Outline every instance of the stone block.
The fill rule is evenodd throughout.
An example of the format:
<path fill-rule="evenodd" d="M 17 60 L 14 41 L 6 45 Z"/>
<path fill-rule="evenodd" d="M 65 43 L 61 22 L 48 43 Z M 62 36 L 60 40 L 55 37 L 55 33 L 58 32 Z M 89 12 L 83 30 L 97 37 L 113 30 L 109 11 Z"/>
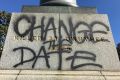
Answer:
<path fill-rule="evenodd" d="M 20 75 L 17 80 L 105 80 L 103 76 L 70 76 L 64 75 L 66 76 L 62 75 Z"/>
<path fill-rule="evenodd" d="M 106 80 L 120 80 L 120 76 L 105 76 Z"/>
<path fill-rule="evenodd" d="M 46 13 L 13 13 L 8 31 L 7 37 L 5 43 L 4 49 L 1 57 L 0 64 L 0 69 L 23 69 L 32 70 L 30 69 L 49 70 L 60 70 L 73 71 L 78 70 L 76 71 L 87 70 L 116 70 L 120 69 L 120 66 L 118 57 L 113 38 L 109 22 L 107 15 L 103 14 L 72 14 Z"/>
<path fill-rule="evenodd" d="M 106 76 L 120 76 L 120 72 L 118 71 L 102 71 L 101 73 Z"/>
<path fill-rule="evenodd" d="M 0 75 L 0 80 L 16 80 L 16 76 L 18 75 Z"/>
<path fill-rule="evenodd" d="M 72 75 L 86 76 L 101 76 L 101 73 L 98 71 L 49 71 L 35 70 L 22 70 L 20 73 L 20 75 L 70 75 L 74 76 Z"/>
<path fill-rule="evenodd" d="M 5 75 L 15 75 L 19 74 L 20 70 L 0 70 L 0 74 Z"/>
<path fill-rule="evenodd" d="M 84 13 L 91 14 L 96 14 L 97 12 L 96 8 L 94 7 L 72 7 L 58 6 L 23 6 L 22 11 L 22 12 L 29 13 L 75 13 L 86 14 Z"/>

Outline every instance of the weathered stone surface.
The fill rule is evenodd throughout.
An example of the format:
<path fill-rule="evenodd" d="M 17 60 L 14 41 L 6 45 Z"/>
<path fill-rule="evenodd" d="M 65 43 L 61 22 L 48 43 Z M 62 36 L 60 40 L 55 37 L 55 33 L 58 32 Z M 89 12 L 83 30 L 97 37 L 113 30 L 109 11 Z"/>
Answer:
<path fill-rule="evenodd" d="M 38 76 L 40 75 L 33 75 L 35 76 L 31 75 L 20 75 L 18 78 L 18 80 L 105 80 L 103 76 L 70 76 L 56 75 L 44 75 Z"/>
<path fill-rule="evenodd" d="M 15 74 L 12 74 L 17 71 L 13 70 L 5 70 L 7 71 L 3 70 L 0 70 L 0 79 L 3 80 L 67 80 L 65 79 L 72 80 L 105 80 L 103 76 L 99 71 L 48 71 L 34 70 L 20 70 L 19 73 Z"/>
<path fill-rule="evenodd" d="M 18 75 L 0 75 L 0 80 L 16 80 L 16 76 Z"/>
<path fill-rule="evenodd" d="M 120 74 L 119 74 L 120 72 L 118 71 L 49 71 L 33 70 L 0 70 L 0 80 L 68 80 L 66 79 L 71 80 L 120 80 Z M 17 75 L 16 73 L 17 71 Z"/>
<path fill-rule="evenodd" d="M 0 74 L 5 75 L 15 75 L 19 74 L 20 70 L 0 70 Z"/>
<path fill-rule="evenodd" d="M 12 16 L 12 17 L 8 31 L 8 33 L 4 48 L 1 59 L 0 64 L 0 68 L 3 69 L 30 69 L 51 70 L 81 70 L 117 70 L 120 68 L 118 56 L 115 47 L 107 15 L 97 14 L 60 14 L 50 13 L 46 14 L 42 13 L 28 13 L 30 14 L 24 13 L 19 14 L 15 12 Z M 47 39 L 43 40 L 41 40 L 40 36 L 42 35 Z M 86 39 L 87 37 L 94 38 L 94 40 L 92 39 Z M 25 37 L 20 40 L 20 36 Z M 73 37 L 70 39 L 68 39 L 68 36 Z M 51 41 L 51 47 L 49 41 Z M 29 40 L 27 39 L 28 37 L 29 35 Z M 54 47 L 56 49 L 51 49 Z M 33 31 L 33 35 L 32 37 L 32 33 Z M 33 37 L 34 35 L 34 39 L 33 41 Z M 31 29 L 36 28 L 33 30 Z"/>
<path fill-rule="evenodd" d="M 84 13 L 91 14 L 96 14 L 97 12 L 95 7 L 72 7 L 58 6 L 23 6 L 22 11 L 22 12 L 33 13 L 77 13 L 86 14 Z"/>
<path fill-rule="evenodd" d="M 101 76 L 101 75 L 100 71 L 49 71 L 45 70 L 47 71 L 41 70 L 21 70 L 20 75 L 25 75 L 23 74 L 30 75 L 73 75 L 71 76 L 75 75 L 86 76 L 92 75 L 90 76 Z M 116 72 L 112 73 L 115 74 L 115 73 Z M 11 69 L 11 71 L 12 71 L 12 70 Z"/>

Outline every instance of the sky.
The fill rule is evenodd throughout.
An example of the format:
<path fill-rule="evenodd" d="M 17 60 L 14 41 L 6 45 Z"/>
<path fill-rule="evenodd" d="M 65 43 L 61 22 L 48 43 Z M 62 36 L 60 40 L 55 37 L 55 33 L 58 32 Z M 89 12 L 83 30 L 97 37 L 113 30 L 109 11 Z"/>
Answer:
<path fill-rule="evenodd" d="M 114 41 L 115 39 L 115 44 L 118 44 L 120 41 L 120 0 L 77 0 L 79 6 L 95 7 L 97 8 L 98 13 L 103 14 L 108 14 L 110 23 L 111 24 L 111 28 L 113 33 Z M 0 11 L 13 12 L 21 12 L 22 6 L 25 5 L 34 5 L 38 6 L 40 1 L 41 0 L 0 0 Z"/>

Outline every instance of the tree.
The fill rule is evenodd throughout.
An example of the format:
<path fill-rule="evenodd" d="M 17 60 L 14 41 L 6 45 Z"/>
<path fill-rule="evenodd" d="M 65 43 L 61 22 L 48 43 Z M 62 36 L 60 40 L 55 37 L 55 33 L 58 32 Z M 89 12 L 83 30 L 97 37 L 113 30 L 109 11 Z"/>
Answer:
<path fill-rule="evenodd" d="M 117 50 L 119 58 L 120 61 L 120 43 L 118 43 L 117 46 Z"/>
<path fill-rule="evenodd" d="M 11 13 L 8 13 L 4 11 L 0 11 L 0 53 L 2 53 L 2 51 L 4 44 L 7 32 L 7 31 L 11 17 Z"/>

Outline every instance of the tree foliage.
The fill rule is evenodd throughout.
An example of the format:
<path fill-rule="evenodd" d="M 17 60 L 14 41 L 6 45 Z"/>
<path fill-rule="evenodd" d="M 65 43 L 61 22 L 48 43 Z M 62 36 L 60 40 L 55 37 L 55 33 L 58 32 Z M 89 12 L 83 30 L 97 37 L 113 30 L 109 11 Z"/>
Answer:
<path fill-rule="evenodd" d="M 5 40 L 5 36 L 6 38 L 7 31 L 11 17 L 11 13 L 8 13 L 4 11 L 0 11 L 0 51 L 1 53 Z"/>
<path fill-rule="evenodd" d="M 117 50 L 119 58 L 120 61 L 120 43 L 118 43 L 117 46 Z"/>

